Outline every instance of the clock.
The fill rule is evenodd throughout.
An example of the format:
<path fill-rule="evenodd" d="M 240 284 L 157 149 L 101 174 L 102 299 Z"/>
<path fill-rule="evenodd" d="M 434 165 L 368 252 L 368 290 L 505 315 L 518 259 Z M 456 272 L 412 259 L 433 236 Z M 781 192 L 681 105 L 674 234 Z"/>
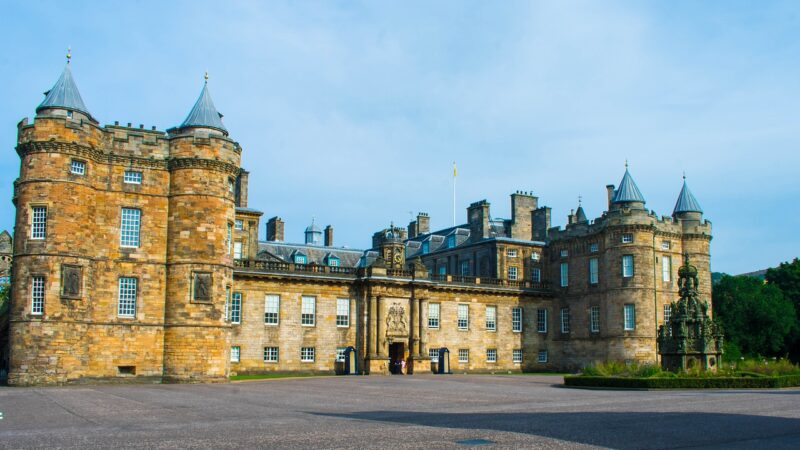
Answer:
<path fill-rule="evenodd" d="M 394 256 L 394 259 L 395 263 L 400 263 L 402 260 L 402 255 L 398 253 L 397 252 Z"/>

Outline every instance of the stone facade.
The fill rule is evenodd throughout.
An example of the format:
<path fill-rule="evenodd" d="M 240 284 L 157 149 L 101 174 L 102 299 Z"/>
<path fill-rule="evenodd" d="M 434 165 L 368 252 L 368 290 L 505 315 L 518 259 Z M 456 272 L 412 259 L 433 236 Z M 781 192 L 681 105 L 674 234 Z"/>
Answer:
<path fill-rule="evenodd" d="M 17 150 L 22 164 L 12 197 L 17 209 L 13 247 L 12 298 L 7 336 L 0 337 L 0 346 L 8 349 L 8 382 L 17 386 L 99 380 L 223 381 L 231 374 L 271 372 L 337 372 L 337 352 L 350 345 L 356 349 L 361 372 L 373 374 L 396 371 L 404 361 L 407 373 L 431 372 L 438 349 L 448 348 L 453 372 L 496 372 L 573 369 L 598 360 L 656 362 L 656 332 L 663 319 L 664 307 L 677 299 L 676 268 L 681 253 L 689 253 L 698 269 L 700 296 L 710 296 L 710 224 L 695 210 L 660 218 L 644 209 L 644 201 L 609 200 L 608 212 L 590 222 L 580 208 L 564 229 L 550 227 L 550 210 L 529 192 L 512 194 L 512 219 L 492 219 L 488 201 L 474 202 L 467 210 L 468 223 L 432 233 L 428 214 L 421 213 L 408 229 L 392 226 L 373 235 L 371 250 L 362 251 L 333 247 L 333 228 L 308 227 L 306 244 L 284 244 L 284 222 L 276 216 L 266 222 L 267 242 L 258 241 L 262 212 L 248 207 L 248 173 L 241 168 L 241 147 L 229 138 L 206 88 L 184 124 L 165 132 L 117 125 L 100 126 L 84 108 L 44 101 L 33 123 L 20 122 Z M 628 192 L 627 174 L 618 192 Z"/>

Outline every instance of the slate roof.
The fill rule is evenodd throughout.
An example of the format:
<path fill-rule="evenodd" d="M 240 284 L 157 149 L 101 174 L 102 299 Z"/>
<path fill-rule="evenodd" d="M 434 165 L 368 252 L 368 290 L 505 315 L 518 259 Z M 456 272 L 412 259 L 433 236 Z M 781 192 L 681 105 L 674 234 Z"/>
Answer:
<path fill-rule="evenodd" d="M 60 108 L 80 112 L 90 117 L 92 117 L 83 101 L 72 75 L 69 64 L 67 64 L 59 78 L 51 89 L 44 93 L 45 98 L 42 102 L 36 109 L 37 114 L 41 109 L 54 108 Z"/>
<path fill-rule="evenodd" d="M 579 206 L 575 214 L 576 222 L 580 223 L 581 222 L 587 222 L 588 220 L 584 210 L 581 205 Z"/>
<path fill-rule="evenodd" d="M 612 203 L 617 203 L 638 202 L 645 203 L 645 200 L 643 196 L 626 167 L 625 173 L 613 198 Z"/>
<path fill-rule="evenodd" d="M 341 267 L 361 267 L 365 265 L 371 265 L 378 256 L 378 252 L 336 247 L 327 247 L 315 245 L 294 244 L 288 243 L 269 241 L 259 242 L 259 251 L 256 259 L 269 260 L 275 260 L 290 263 L 294 262 L 294 255 L 298 252 L 306 256 L 307 264 L 328 265 L 328 256 L 334 256 L 339 259 Z M 361 258 L 366 255 L 363 262 Z"/>
<path fill-rule="evenodd" d="M 227 136 L 228 132 L 222 121 L 222 116 L 215 107 L 209 92 L 206 81 L 199 97 L 188 115 L 179 128 L 192 127 L 212 128 L 220 131 Z"/>
<path fill-rule="evenodd" d="M 694 212 L 703 213 L 703 211 L 697 200 L 689 189 L 685 179 L 676 203 L 673 213 L 674 214 L 686 212 Z"/>

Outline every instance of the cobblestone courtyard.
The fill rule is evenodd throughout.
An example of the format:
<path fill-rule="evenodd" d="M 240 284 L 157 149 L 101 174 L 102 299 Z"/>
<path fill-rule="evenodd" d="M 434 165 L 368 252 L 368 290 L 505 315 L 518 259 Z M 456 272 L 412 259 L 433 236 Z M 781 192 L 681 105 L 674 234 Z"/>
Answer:
<path fill-rule="evenodd" d="M 645 448 L 709 447 L 726 448 L 800 448 L 800 390 L 762 391 L 598 391 L 559 388 L 560 376 L 416 376 L 333 377 L 277 380 L 211 385 L 115 385 L 44 388 L 0 388 L 0 448 L 56 447 L 223 448 L 466 448 L 480 444 L 480 448 L 563 448 L 586 447 Z"/>

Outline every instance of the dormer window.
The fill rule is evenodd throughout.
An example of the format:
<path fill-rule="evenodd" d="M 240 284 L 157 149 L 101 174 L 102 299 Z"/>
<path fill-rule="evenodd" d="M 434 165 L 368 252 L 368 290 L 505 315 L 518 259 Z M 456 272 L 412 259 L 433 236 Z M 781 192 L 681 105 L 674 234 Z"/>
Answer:
<path fill-rule="evenodd" d="M 297 264 L 307 264 L 307 259 L 306 255 L 300 253 L 296 253 L 294 257 L 294 263 Z"/>
<path fill-rule="evenodd" d="M 455 246 L 456 241 L 455 239 L 455 235 L 451 235 L 447 237 L 447 248 L 454 248 Z"/>
<path fill-rule="evenodd" d="M 428 241 L 422 243 L 422 253 L 425 254 L 429 253 L 430 249 L 430 246 Z"/>
<path fill-rule="evenodd" d="M 85 175 L 86 168 L 86 164 L 84 161 L 76 160 L 72 160 L 71 163 L 70 167 L 70 171 L 72 174 L 79 175 Z"/>
<path fill-rule="evenodd" d="M 329 256 L 328 259 L 328 265 L 332 267 L 339 267 L 340 265 L 340 261 L 338 257 L 334 256 Z"/>

